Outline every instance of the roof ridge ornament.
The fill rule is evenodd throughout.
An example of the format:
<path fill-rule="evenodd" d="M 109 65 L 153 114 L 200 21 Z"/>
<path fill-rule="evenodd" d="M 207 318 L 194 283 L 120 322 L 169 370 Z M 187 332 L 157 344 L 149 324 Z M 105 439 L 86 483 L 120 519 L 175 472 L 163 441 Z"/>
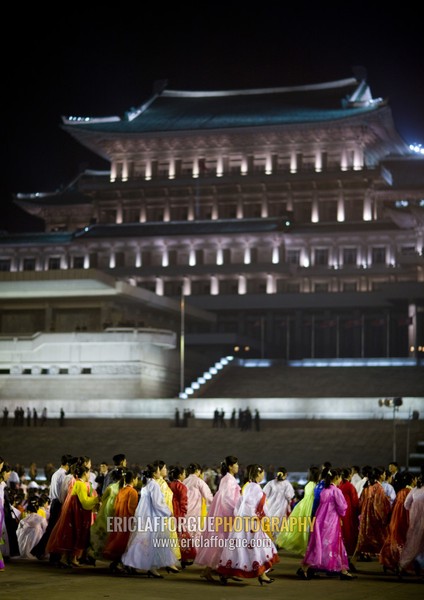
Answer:
<path fill-rule="evenodd" d="M 378 105 L 382 104 L 384 99 L 380 98 L 373 99 L 369 85 L 366 82 L 363 78 L 359 83 L 357 88 L 351 95 L 347 97 L 344 103 L 348 107 L 354 108 L 370 106 L 371 105 Z"/>

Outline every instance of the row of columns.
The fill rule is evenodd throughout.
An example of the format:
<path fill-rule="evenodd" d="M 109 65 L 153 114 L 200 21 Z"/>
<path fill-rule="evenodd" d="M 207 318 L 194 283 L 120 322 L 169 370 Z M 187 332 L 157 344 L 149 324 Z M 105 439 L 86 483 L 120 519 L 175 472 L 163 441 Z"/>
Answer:
<path fill-rule="evenodd" d="M 197 178 L 206 174 L 221 177 L 230 171 L 231 159 L 227 156 L 220 155 L 208 161 L 203 157 L 194 157 L 191 162 L 190 169 L 192 178 Z M 269 153 L 260 160 L 260 165 L 253 155 L 243 156 L 237 159 L 237 167 L 241 175 L 247 175 L 260 167 L 263 168 L 265 174 L 270 175 L 278 170 L 278 158 L 276 154 Z M 364 153 L 361 147 L 356 146 L 351 149 L 343 149 L 340 156 L 339 165 L 341 171 L 354 170 L 360 170 L 364 168 Z M 134 167 L 134 162 L 125 159 L 112 161 L 110 176 L 111 183 L 117 180 L 125 182 L 129 179 Z M 289 171 L 293 174 L 302 170 L 304 161 L 302 152 L 296 149 L 292 149 L 289 156 Z M 163 165 L 159 165 L 158 161 L 154 159 L 147 159 L 144 163 L 143 175 L 146 180 L 150 180 L 158 175 L 159 167 L 163 173 Z M 183 160 L 170 157 L 166 166 L 166 176 L 171 180 L 181 175 Z M 326 170 L 327 153 L 318 147 L 314 154 L 313 169 L 318 173 Z"/>

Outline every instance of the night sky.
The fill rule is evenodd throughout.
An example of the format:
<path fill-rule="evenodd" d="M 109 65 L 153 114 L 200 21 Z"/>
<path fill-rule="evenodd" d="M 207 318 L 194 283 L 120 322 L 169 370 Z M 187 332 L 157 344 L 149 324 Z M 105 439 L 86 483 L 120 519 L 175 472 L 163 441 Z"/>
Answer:
<path fill-rule="evenodd" d="M 2 214 L 0 228 L 10 231 L 41 229 L 42 225 L 12 205 L 13 193 L 53 191 L 68 184 L 85 168 L 109 168 L 107 164 L 82 147 L 60 128 L 61 116 L 122 116 L 129 109 L 140 105 L 150 96 L 155 80 L 168 79 L 168 88 L 192 90 L 255 88 L 326 82 L 353 76 L 359 66 L 365 71 L 373 96 L 388 99 L 399 132 L 406 142 L 424 142 L 424 52 L 422 20 L 411 1 L 396 5 L 362 2 L 292 2 L 279 1 L 249 4 L 243 2 L 185 3 L 169 8 L 162 3 L 153 8 L 141 3 L 114 4 L 112 10 L 99 3 L 96 11 L 83 4 L 60 5 L 60 15 L 46 9 L 23 9 L 19 4 L 9 9 L 11 13 L 3 23 L 3 34 L 10 28 L 8 40 L 2 35 L 3 65 L 2 73 L 3 105 L 2 139 L 4 168 L 1 183 Z"/>

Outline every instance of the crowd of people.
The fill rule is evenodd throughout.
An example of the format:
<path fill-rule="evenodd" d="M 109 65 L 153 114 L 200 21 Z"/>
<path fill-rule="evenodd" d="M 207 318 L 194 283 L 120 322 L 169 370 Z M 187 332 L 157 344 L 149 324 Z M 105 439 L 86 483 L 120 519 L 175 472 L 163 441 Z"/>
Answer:
<path fill-rule="evenodd" d="M 271 575 L 274 566 L 286 552 L 299 557 L 298 579 L 309 580 L 326 575 L 349 581 L 357 577 L 357 562 L 378 560 L 384 572 L 395 573 L 401 578 L 409 574 L 422 578 L 424 571 L 424 490 L 422 476 L 399 470 L 397 463 L 389 463 L 388 468 L 367 466 L 338 468 L 328 463 L 310 467 L 303 495 L 298 494 L 289 479 L 286 467 L 280 467 L 270 475 L 261 464 L 249 464 L 241 470 L 237 456 L 227 456 L 217 468 L 206 468 L 195 462 L 184 467 L 177 464 L 168 467 L 161 459 L 147 465 L 130 467 L 124 454 L 114 455 L 112 467 L 104 462 L 94 469 L 89 457 L 63 454 L 59 468 L 51 470 L 44 486 L 26 484 L 24 477 L 16 478 L 16 471 L 0 456 L 0 570 L 5 570 L 5 561 L 16 557 L 44 561 L 64 569 L 96 564 L 97 560 L 108 561 L 110 572 L 122 574 L 145 573 L 147 577 L 163 578 L 161 570 L 174 575 L 195 564 L 202 567 L 201 577 L 208 582 L 217 581 L 224 585 L 230 580 L 239 581 L 257 579 L 261 586 L 275 582 Z"/>

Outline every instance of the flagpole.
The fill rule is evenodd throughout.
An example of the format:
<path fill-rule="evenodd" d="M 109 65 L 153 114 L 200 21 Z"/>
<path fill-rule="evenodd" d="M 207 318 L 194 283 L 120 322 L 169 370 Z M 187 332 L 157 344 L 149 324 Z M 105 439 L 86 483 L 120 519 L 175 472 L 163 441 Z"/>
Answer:
<path fill-rule="evenodd" d="M 185 387 L 184 383 L 185 379 L 185 372 L 184 374 L 185 366 L 185 307 L 184 290 L 182 285 L 181 291 L 180 310 L 181 323 L 180 342 L 180 393 L 183 394 Z"/>

